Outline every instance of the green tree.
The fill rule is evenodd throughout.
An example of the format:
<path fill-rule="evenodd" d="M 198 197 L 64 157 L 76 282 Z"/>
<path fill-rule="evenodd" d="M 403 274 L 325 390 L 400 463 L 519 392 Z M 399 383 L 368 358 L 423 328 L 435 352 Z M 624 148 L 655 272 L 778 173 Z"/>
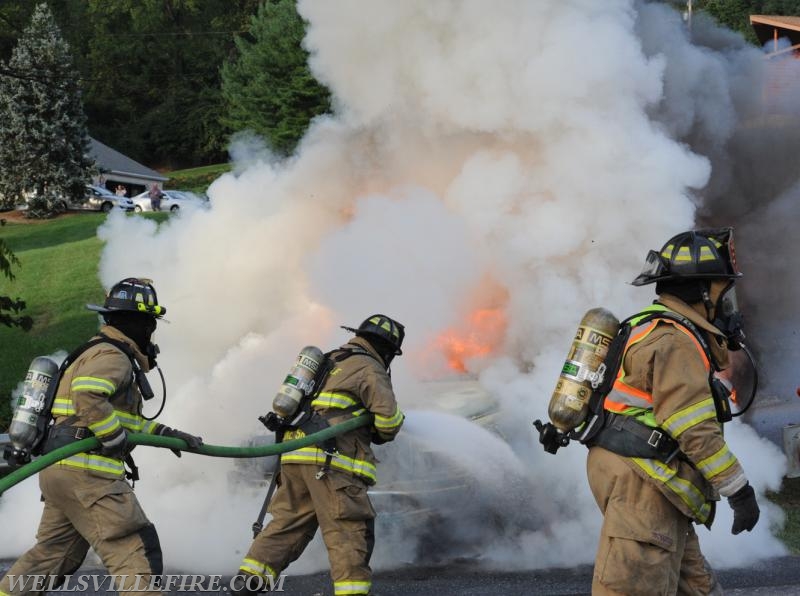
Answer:
<path fill-rule="evenodd" d="M 330 92 L 314 78 L 308 66 L 308 53 L 302 46 L 306 25 L 297 12 L 295 0 L 275 0 L 262 4 L 250 22 L 249 35 L 237 38 L 238 57 L 225 63 L 222 69 L 222 93 L 227 105 L 223 121 L 233 130 L 250 129 L 266 138 L 273 148 L 280 153 L 289 154 L 294 150 L 312 118 L 330 110 Z"/>
<path fill-rule="evenodd" d="M 10 296 L 0 295 L 0 324 L 9 327 L 19 327 L 27 331 L 31 329 L 33 322 L 31 317 L 20 314 L 26 307 L 26 303 L 22 300 L 18 298 L 12 299 Z M 19 261 L 7 245 L 4 240 L 0 239 L 0 271 L 9 281 L 13 281 L 15 278 L 11 268 L 14 265 L 19 265 Z M 3 219 L 0 219 L 0 226 L 4 226 L 7 222 Z"/>
<path fill-rule="evenodd" d="M 28 217 L 47 217 L 60 209 L 66 197 L 80 202 L 85 194 L 85 183 L 90 180 L 94 165 L 89 155 L 89 140 L 77 74 L 73 67 L 68 45 L 62 36 L 47 5 L 43 3 L 36 7 L 29 23 L 13 52 L 7 67 L 0 69 L 0 197 L 0 203 L 7 207 L 29 200 Z"/>
<path fill-rule="evenodd" d="M 87 110 L 93 135 L 113 147 L 148 165 L 172 169 L 222 161 L 226 156 L 227 131 L 220 121 L 222 106 L 220 66 L 234 50 L 234 33 L 243 31 L 249 18 L 257 10 L 257 0 L 89 0 L 85 0 L 88 26 L 84 75 L 87 81 Z"/>
<path fill-rule="evenodd" d="M 752 43 L 757 43 L 757 39 L 750 23 L 749 16 L 755 14 L 777 15 L 784 16 L 795 16 L 800 15 L 800 0 L 694 0 L 693 5 L 696 10 L 703 10 L 712 16 L 720 23 L 729 28 L 740 32 Z"/>

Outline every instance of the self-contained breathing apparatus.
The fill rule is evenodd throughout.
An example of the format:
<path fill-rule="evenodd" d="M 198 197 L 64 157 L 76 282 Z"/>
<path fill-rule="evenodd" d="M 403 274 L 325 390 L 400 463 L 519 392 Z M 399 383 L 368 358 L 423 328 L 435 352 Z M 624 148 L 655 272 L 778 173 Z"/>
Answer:
<path fill-rule="evenodd" d="M 573 439 L 587 446 L 600 445 L 624 456 L 652 458 L 668 462 L 680 453 L 678 443 L 662 429 L 650 427 L 630 416 L 619 415 L 604 409 L 605 398 L 612 389 L 618 374 L 632 328 L 631 321 L 635 320 L 637 326 L 656 320 L 669 320 L 687 329 L 698 342 L 710 362 L 714 362 L 706 339 L 693 323 L 679 314 L 662 307 L 655 311 L 630 317 L 620 323 L 619 330 L 610 343 L 602 363 L 593 374 L 588 375 L 591 392 L 582 411 L 584 415 L 570 418 L 575 424 L 565 425 L 561 422 L 564 405 L 560 397 L 558 384 L 551 401 L 549 411 L 551 422 L 543 423 L 538 419 L 533 423 L 540 435 L 539 441 L 547 452 L 554 453 Z M 709 384 L 719 423 L 726 423 L 736 416 L 744 414 L 753 402 L 757 388 L 757 373 L 749 396 L 736 395 L 737 412 L 733 412 L 731 406 L 732 391 L 716 374 L 717 370 L 712 366 L 709 373 Z M 752 355 L 747 347 L 742 345 L 742 349 L 749 359 L 755 372 L 756 368 Z M 571 364 L 568 357 L 565 369 Z"/>
<path fill-rule="evenodd" d="M 323 354 L 316 346 L 306 346 L 299 354 L 294 366 L 289 372 L 273 401 L 273 410 L 257 419 L 269 430 L 275 433 L 275 443 L 281 443 L 286 432 L 292 430 L 300 431 L 306 436 L 320 432 L 330 426 L 329 421 L 313 408 L 313 401 L 319 394 L 328 376 L 338 363 L 354 355 L 362 355 L 375 358 L 369 351 L 357 346 L 336 349 Z M 262 531 L 267 509 L 276 488 L 278 475 L 280 468 L 280 456 L 276 456 L 269 487 L 257 519 L 252 526 L 254 539 Z M 333 437 L 316 446 L 326 454 L 325 462 L 317 475 L 318 479 L 326 474 L 336 451 L 336 439 Z M 336 410 L 336 416 L 353 412 L 356 408 L 346 408 Z"/>
<path fill-rule="evenodd" d="M 32 456 L 38 456 L 78 440 L 92 436 L 92 432 L 85 428 L 78 428 L 63 424 L 56 427 L 53 423 L 52 409 L 60 380 L 67 368 L 82 354 L 91 347 L 103 343 L 109 343 L 124 353 L 131 363 L 133 374 L 132 381 L 136 383 L 145 401 L 154 397 L 154 393 L 148 380 L 129 347 L 123 342 L 115 340 L 100 333 L 98 337 L 80 346 L 68 355 L 59 366 L 51 359 L 46 357 L 38 357 L 33 360 L 26 375 L 22 392 L 16 403 L 9 431 L 10 444 L 6 446 L 3 456 L 12 468 L 17 468 L 30 462 Z M 166 398 L 166 390 L 162 370 L 156 365 L 162 378 L 163 400 L 159 412 L 163 409 Z M 158 352 L 157 346 L 153 345 L 153 358 Z M 147 419 L 152 421 L 157 415 Z"/>

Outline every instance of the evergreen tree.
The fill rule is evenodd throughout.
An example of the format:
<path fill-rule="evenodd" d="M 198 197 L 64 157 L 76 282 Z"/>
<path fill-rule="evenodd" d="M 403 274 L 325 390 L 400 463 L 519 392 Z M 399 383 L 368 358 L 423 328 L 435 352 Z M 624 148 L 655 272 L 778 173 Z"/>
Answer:
<path fill-rule="evenodd" d="M 73 67 L 68 45 L 62 37 L 48 6 L 43 3 L 37 6 L 6 67 L 0 70 L 0 204 L 9 207 L 29 199 L 28 217 L 47 217 L 63 208 L 65 199 L 82 200 L 85 194 L 85 185 L 92 176 L 94 165 L 89 155 L 89 141 L 77 74 Z"/>
<path fill-rule="evenodd" d="M 276 151 L 287 155 L 293 151 L 313 117 L 330 110 L 330 92 L 314 78 L 308 66 L 308 53 L 301 45 L 305 32 L 305 24 L 297 12 L 295 0 L 274 0 L 261 5 L 256 15 L 251 18 L 249 36 L 237 38 L 238 58 L 225 64 L 222 69 L 222 92 L 228 107 L 222 121 L 234 130 L 250 129 L 265 137 Z"/>
<path fill-rule="evenodd" d="M 0 324 L 9 327 L 19 327 L 27 331 L 31 329 L 33 322 L 30 316 L 20 316 L 20 314 L 26 307 L 26 303 L 18 298 L 14 299 L 8 296 L 0 295 Z M 0 238 L 0 273 L 10 281 L 14 281 L 15 277 L 11 269 L 13 265 L 19 265 L 19 261 L 4 241 Z M 0 218 L 0 226 L 5 225 L 6 221 Z"/>

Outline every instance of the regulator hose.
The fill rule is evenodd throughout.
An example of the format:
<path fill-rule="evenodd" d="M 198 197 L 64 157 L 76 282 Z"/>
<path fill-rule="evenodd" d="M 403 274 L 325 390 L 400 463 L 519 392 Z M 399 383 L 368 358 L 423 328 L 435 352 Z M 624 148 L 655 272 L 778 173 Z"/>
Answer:
<path fill-rule="evenodd" d="M 128 443 L 134 445 L 142 445 L 183 451 L 206 456 L 228 458 L 254 458 L 275 455 L 316 444 L 349 431 L 371 423 L 371 416 L 360 416 L 344 422 L 334 425 L 319 432 L 300 438 L 277 443 L 252 447 L 235 447 L 204 444 L 197 449 L 190 450 L 184 440 L 170 437 L 136 433 L 128 434 Z M 47 467 L 61 460 L 76 454 L 96 449 L 101 445 L 96 437 L 89 437 L 54 450 L 17 469 L 0 479 L 0 495 L 10 488 Z"/>

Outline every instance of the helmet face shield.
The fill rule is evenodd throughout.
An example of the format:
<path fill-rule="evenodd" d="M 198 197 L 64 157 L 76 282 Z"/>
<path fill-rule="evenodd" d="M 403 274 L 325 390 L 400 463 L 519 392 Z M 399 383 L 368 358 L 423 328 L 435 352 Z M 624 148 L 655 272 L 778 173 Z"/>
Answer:
<path fill-rule="evenodd" d="M 644 285 L 655 279 L 662 277 L 666 272 L 666 266 L 662 257 L 657 251 L 650 250 L 647 255 L 641 273 L 633 280 L 632 284 L 637 286 Z"/>

